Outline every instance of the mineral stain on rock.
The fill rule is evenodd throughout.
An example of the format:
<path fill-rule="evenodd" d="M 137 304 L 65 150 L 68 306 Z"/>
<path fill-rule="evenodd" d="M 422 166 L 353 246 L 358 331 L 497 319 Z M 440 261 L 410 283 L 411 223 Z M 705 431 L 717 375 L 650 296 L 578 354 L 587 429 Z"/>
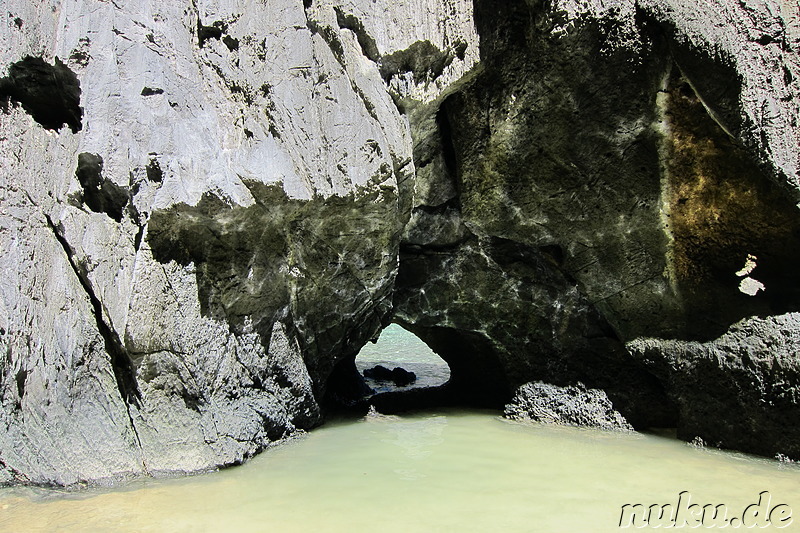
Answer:
<path fill-rule="evenodd" d="M 665 138 L 666 152 L 663 158 L 667 180 L 664 192 L 668 222 L 667 227 L 673 241 L 669 258 L 682 298 L 691 304 L 695 328 L 703 328 L 706 337 L 718 336 L 734 321 L 755 314 L 776 314 L 797 310 L 800 293 L 800 278 L 796 266 L 800 260 L 800 220 L 797 215 L 797 209 L 784 190 L 780 189 L 709 113 L 689 80 L 674 66 L 662 100 L 669 133 Z M 767 288 L 753 297 L 737 290 L 741 278 L 736 274 L 751 255 L 759 258 L 753 275 Z"/>
<path fill-rule="evenodd" d="M 47 129 L 58 130 L 67 124 L 74 134 L 81 130 L 83 110 L 80 106 L 80 83 L 76 75 L 57 56 L 52 65 L 40 57 L 27 56 L 21 60 L 10 65 L 8 69 L 8 76 L 0 79 L 0 109 L 7 112 L 11 103 L 19 104 L 37 122 Z"/>

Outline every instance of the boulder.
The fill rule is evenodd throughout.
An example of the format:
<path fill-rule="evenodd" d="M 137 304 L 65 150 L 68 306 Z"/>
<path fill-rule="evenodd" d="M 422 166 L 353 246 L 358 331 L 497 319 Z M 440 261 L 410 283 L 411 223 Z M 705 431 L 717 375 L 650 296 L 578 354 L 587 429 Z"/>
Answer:
<path fill-rule="evenodd" d="M 377 365 L 373 367 L 366 369 L 363 372 L 364 377 L 380 381 L 389 381 L 393 382 L 395 386 L 400 387 L 408 386 L 416 381 L 416 377 L 415 373 L 406 370 L 400 367 L 396 367 L 391 370 L 381 365 Z"/>
<path fill-rule="evenodd" d="M 533 421 L 545 424 L 566 425 L 612 430 L 632 430 L 632 427 L 619 412 L 615 410 L 611 402 L 603 391 L 596 389 L 588 389 L 581 382 L 575 385 L 563 387 L 541 382 L 523 384 L 517 391 L 510 403 L 505 406 L 504 416 L 509 419 L 519 421 Z"/>

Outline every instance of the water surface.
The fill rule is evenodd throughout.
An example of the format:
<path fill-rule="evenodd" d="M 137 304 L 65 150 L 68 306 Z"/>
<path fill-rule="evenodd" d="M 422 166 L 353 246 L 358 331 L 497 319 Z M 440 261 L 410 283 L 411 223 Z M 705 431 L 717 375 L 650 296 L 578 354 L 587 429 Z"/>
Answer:
<path fill-rule="evenodd" d="M 715 450 L 697 449 L 671 438 L 633 433 L 619 433 L 508 422 L 489 411 L 441 410 L 407 415 L 333 421 L 309 434 L 260 455 L 243 466 L 191 478 L 140 481 L 119 489 L 96 489 L 70 493 L 24 488 L 0 489 L 0 531 L 29 532 L 49 531 L 292 532 L 574 532 L 578 533 L 618 531 L 622 504 L 674 504 L 680 491 L 689 491 L 695 504 L 725 504 L 736 513 L 758 500 L 760 491 L 770 491 L 774 503 L 788 503 L 798 514 L 793 525 L 780 531 L 800 531 L 800 465 Z M 443 383 L 449 373 L 445 364 L 422 349 L 415 337 L 396 327 L 386 329 L 378 344 L 367 348 L 357 359 L 360 368 L 380 363 L 391 368 L 396 364 L 418 373 L 421 385 Z"/>
<path fill-rule="evenodd" d="M 775 502 L 787 503 L 800 512 L 800 468 L 739 454 L 693 448 L 673 439 L 649 435 L 614 433 L 510 423 L 488 412 L 444 411 L 331 423 L 295 441 L 262 454 L 241 467 L 192 478 L 142 481 L 122 490 L 94 490 L 72 495 L 25 489 L 6 489 L 0 493 L 0 529 L 6 531 L 229 531 L 329 532 L 488 531 L 597 532 L 618 531 L 621 504 L 674 502 L 679 492 L 688 490 L 698 503 L 722 503 L 738 508 L 757 501 L 758 492 L 769 489 Z"/>

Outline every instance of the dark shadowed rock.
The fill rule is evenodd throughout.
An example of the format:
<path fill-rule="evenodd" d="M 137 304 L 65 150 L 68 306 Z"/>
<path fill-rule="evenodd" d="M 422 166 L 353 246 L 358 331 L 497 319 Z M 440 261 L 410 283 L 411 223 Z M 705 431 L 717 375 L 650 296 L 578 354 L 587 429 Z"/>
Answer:
<path fill-rule="evenodd" d="M 416 377 L 415 373 L 406 370 L 400 367 L 396 367 L 391 370 L 381 365 L 377 365 L 374 367 L 366 369 L 362 372 L 364 377 L 380 381 L 389 381 L 393 382 L 395 386 L 400 387 L 408 386 L 416 381 Z"/>
<path fill-rule="evenodd" d="M 112 181 L 104 177 L 102 173 L 103 167 L 103 160 L 100 155 L 88 153 L 79 153 L 78 162 L 75 174 L 83 190 L 80 200 L 94 212 L 104 213 L 117 222 L 121 221 L 124 210 L 130 200 L 130 192 L 124 187 L 119 186 Z"/>
<path fill-rule="evenodd" d="M 8 67 L 8 76 L 0 79 L 0 109 L 8 109 L 9 102 L 18 104 L 33 117 L 33 119 L 47 129 L 58 130 L 67 124 L 75 134 L 82 129 L 82 109 L 80 105 L 80 83 L 74 72 L 56 57 L 52 66 L 40 57 L 27 56 Z"/>
<path fill-rule="evenodd" d="M 533 421 L 548 424 L 568 425 L 613 430 L 633 430 L 631 426 L 620 413 L 615 410 L 611 402 L 603 391 L 595 389 L 587 389 L 582 383 L 572 386 L 561 387 L 541 382 L 525 384 L 519 388 L 510 403 L 505 406 L 504 416 L 512 420 L 523 421 Z"/>
<path fill-rule="evenodd" d="M 699 342 L 644 338 L 628 343 L 631 353 L 664 381 L 679 410 L 678 436 L 686 440 L 698 437 L 712 446 L 743 449 L 772 457 L 781 454 L 796 459 L 800 458 L 800 442 L 796 437 L 796 425 L 800 416 L 800 360 L 797 355 L 800 351 L 800 314 L 792 313 L 780 316 L 748 319 L 733 326 L 727 333 L 712 341 Z"/>
<path fill-rule="evenodd" d="M 684 370 L 668 363 L 678 357 L 672 344 L 655 346 L 648 352 L 671 370 L 662 372 L 630 354 L 624 344 L 641 336 L 711 342 L 744 317 L 788 314 L 798 309 L 800 230 L 797 206 L 797 144 L 798 50 L 796 36 L 781 48 L 766 38 L 754 41 L 744 35 L 797 33 L 796 10 L 783 20 L 769 1 L 745 8 L 728 3 L 703 4 L 703 17 L 727 21 L 715 30 L 689 9 L 670 1 L 560 3 L 474 1 L 483 68 L 432 105 L 415 107 L 409 114 L 418 141 L 414 153 L 417 175 L 413 190 L 406 190 L 412 206 L 403 244 L 395 296 L 396 318 L 431 346 L 451 365 L 453 386 L 465 400 L 493 406 L 505 402 L 522 383 L 537 380 L 553 383 L 581 383 L 604 391 L 634 427 L 683 425 L 687 403 L 702 411 L 701 399 L 674 390 Z M 778 420 L 787 408 L 768 403 L 751 420 Z M 730 436 L 728 445 L 759 451 L 751 438 Z M 771 73 L 773 88 L 755 73 L 762 68 Z M 746 353 L 749 341 L 738 335 L 739 350 Z M 754 105 L 771 110 L 772 123 Z M 721 408 L 716 419 L 728 418 Z"/>

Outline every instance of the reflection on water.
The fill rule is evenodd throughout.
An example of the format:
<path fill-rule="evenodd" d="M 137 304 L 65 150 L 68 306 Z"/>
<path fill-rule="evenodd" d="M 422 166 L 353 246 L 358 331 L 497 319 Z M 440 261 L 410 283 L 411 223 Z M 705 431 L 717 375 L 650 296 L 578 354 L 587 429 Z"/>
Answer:
<path fill-rule="evenodd" d="M 416 374 L 417 378 L 416 382 L 406 387 L 395 387 L 389 382 L 366 379 L 367 384 L 377 392 L 385 392 L 395 390 L 406 390 L 414 388 L 436 386 L 444 384 L 449 378 L 450 372 L 448 365 L 437 355 L 420 339 L 398 325 L 392 324 L 383 330 L 377 343 L 367 343 L 359 353 L 356 359 L 356 366 L 362 374 L 365 369 L 380 365 L 392 369 L 397 366 L 401 367 Z"/>
<path fill-rule="evenodd" d="M 489 412 L 444 411 L 331 423 L 287 445 L 267 452 L 243 466 L 192 478 L 141 482 L 122 490 L 94 490 L 76 494 L 56 494 L 28 489 L 0 490 L 0 531 L 151 531 L 402 532 L 415 531 L 594 532 L 617 531 L 621 505 L 628 503 L 673 503 L 680 491 L 690 491 L 694 502 L 723 503 L 738 509 L 757 501 L 759 491 L 769 490 L 774 502 L 786 503 L 800 514 L 800 467 L 749 456 L 694 448 L 675 440 L 652 435 L 617 433 L 510 423 Z"/>

